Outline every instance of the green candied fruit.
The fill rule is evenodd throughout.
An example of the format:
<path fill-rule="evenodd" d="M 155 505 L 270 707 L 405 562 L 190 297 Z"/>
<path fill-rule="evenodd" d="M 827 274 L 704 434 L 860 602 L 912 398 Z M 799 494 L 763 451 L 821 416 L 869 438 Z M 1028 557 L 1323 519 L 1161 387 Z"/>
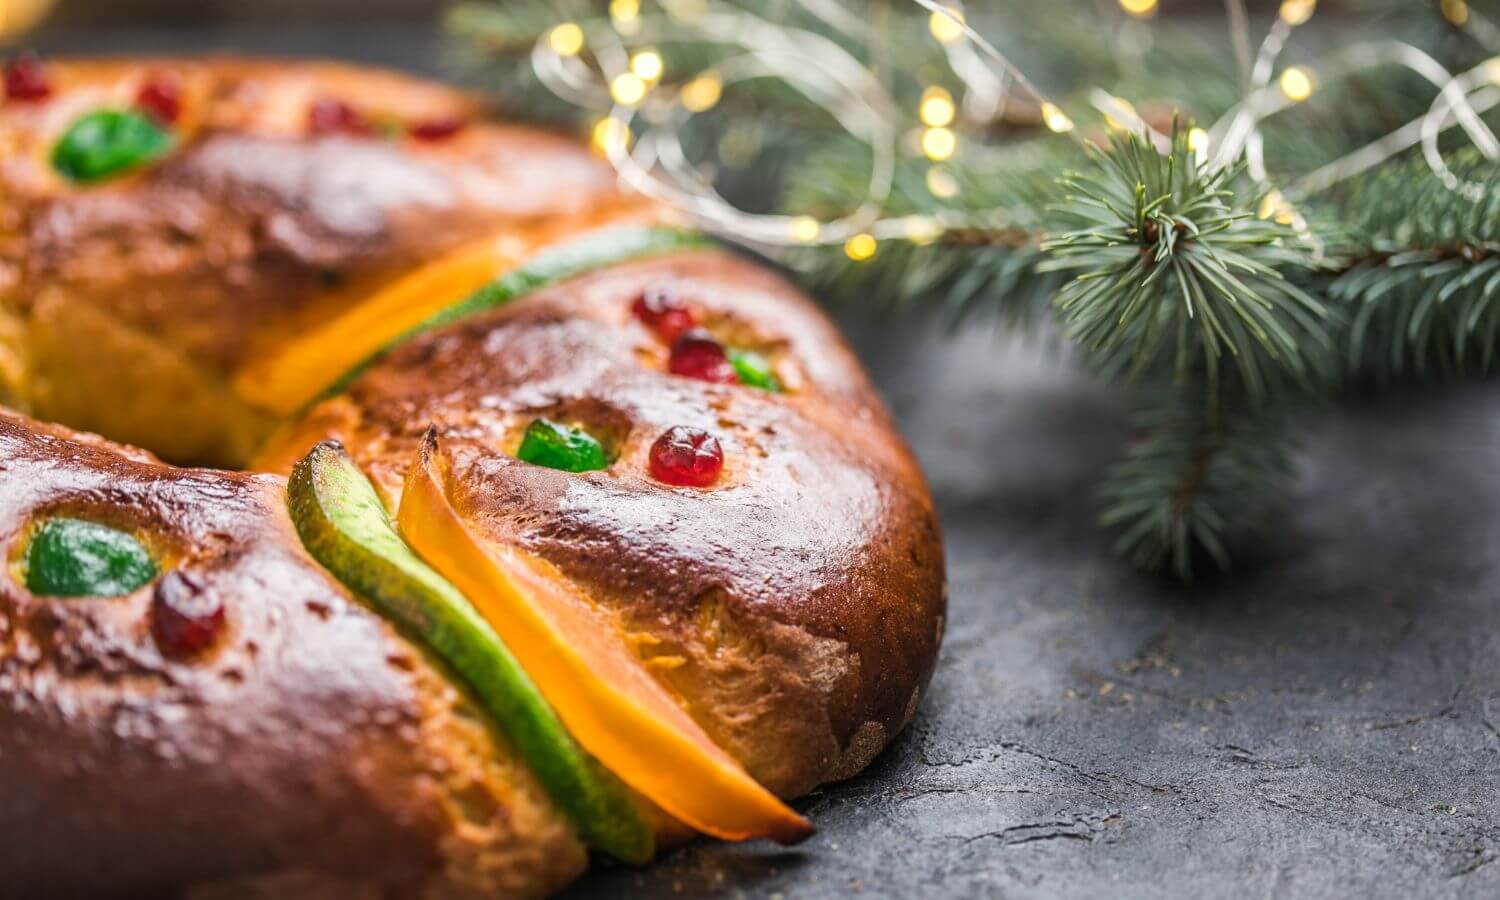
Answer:
<path fill-rule="evenodd" d="M 774 392 L 781 392 L 781 385 L 772 370 L 770 361 L 760 354 L 750 351 L 731 349 L 726 353 L 742 384 Z"/>
<path fill-rule="evenodd" d="M 528 425 L 516 456 L 525 462 L 571 472 L 582 472 L 600 470 L 608 467 L 609 463 L 603 444 L 583 429 L 560 424 L 545 418 L 538 418 Z"/>
<path fill-rule="evenodd" d="M 32 537 L 25 556 L 26 587 L 34 594 L 42 596 L 88 596 L 107 597 L 125 595 L 150 582 L 157 574 L 156 566 L 142 544 L 130 534 L 108 526 L 73 518 L 53 518 L 46 521 Z"/>
<path fill-rule="evenodd" d="M 59 173 L 77 182 L 93 182 L 142 165 L 168 152 L 174 143 L 172 134 L 147 116 L 130 111 L 106 109 L 86 114 L 72 124 L 55 145 L 52 155 L 52 164 Z"/>

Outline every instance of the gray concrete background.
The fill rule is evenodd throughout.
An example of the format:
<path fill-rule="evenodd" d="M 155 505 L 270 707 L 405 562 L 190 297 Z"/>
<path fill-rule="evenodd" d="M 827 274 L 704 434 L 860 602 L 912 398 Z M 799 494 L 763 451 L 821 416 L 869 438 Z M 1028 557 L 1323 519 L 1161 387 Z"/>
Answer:
<path fill-rule="evenodd" d="M 932 688 L 911 728 L 862 776 L 802 801 L 821 832 L 798 849 L 699 842 L 644 870 L 600 869 L 570 892 L 576 897 L 1089 897 L 1500 897 L 1500 476 L 1500 384 L 1408 391 L 1378 401 L 1357 399 L 1309 424 L 1302 493 L 1274 535 L 1231 575 L 1188 591 L 1135 576 L 1114 561 L 1094 520 L 1093 489 L 1124 435 L 1113 397 L 1046 353 L 984 332 L 949 341 L 911 322 L 876 325 L 846 314 L 851 333 L 927 468 L 945 527 L 953 594 L 947 637 Z M 340 56 L 428 71 L 437 70 L 437 42 L 428 31 L 379 28 L 240 28 L 55 30 L 37 43 L 47 51 L 224 49 Z"/>

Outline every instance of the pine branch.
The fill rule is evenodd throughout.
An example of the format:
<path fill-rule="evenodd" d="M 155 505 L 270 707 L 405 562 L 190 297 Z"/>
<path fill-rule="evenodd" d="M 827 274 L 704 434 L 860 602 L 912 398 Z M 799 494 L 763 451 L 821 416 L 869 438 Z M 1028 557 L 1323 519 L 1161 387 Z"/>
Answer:
<path fill-rule="evenodd" d="M 935 308 L 949 327 L 956 328 L 984 315 L 995 316 L 1008 327 L 1028 331 L 1047 319 L 1051 300 L 1064 278 L 1037 270 L 1043 255 L 1033 234 L 995 230 L 965 233 L 946 233 L 934 245 L 891 240 L 883 244 L 876 259 L 852 266 L 839 248 L 818 248 L 796 252 L 788 259 L 821 294 L 837 302 L 857 302 L 869 308 L 888 311 L 922 301 Z"/>
<path fill-rule="evenodd" d="M 928 216 L 949 226 L 908 240 L 885 240 L 874 258 L 853 265 L 839 246 L 796 248 L 784 259 L 830 300 L 857 302 L 871 309 L 892 310 L 918 302 L 934 304 L 954 328 L 976 315 L 993 314 L 1008 325 L 1029 328 L 1042 321 L 1063 276 L 1039 271 L 1048 206 L 1057 196 L 1053 173 L 1079 157 L 1071 142 L 1042 140 L 1011 144 L 958 165 L 945 166 L 909 159 L 899 162 L 885 210 L 887 216 Z M 868 191 L 869 150 L 857 145 L 837 145 L 809 157 L 793 172 L 782 206 L 829 220 L 856 210 Z M 946 179 L 943 198 L 933 196 L 932 179 Z"/>
<path fill-rule="evenodd" d="M 450 9 L 445 18 L 445 30 L 462 41 L 455 44 L 451 59 L 455 67 L 489 91 L 496 91 L 509 112 L 535 121 L 564 125 L 582 124 L 585 116 L 582 110 L 557 96 L 537 78 L 530 60 L 530 53 L 537 40 L 558 23 L 559 16 L 555 7 L 537 0 L 514 0 L 503 5 L 491 2 L 462 3 Z"/>
<path fill-rule="evenodd" d="M 1185 130 L 1174 128 L 1171 153 L 1163 155 L 1139 135 L 1120 135 L 1095 154 L 1091 171 L 1067 178 L 1059 215 L 1076 226 L 1042 245 L 1052 257 L 1039 268 L 1074 275 L 1053 301 L 1065 336 L 1079 343 L 1102 371 L 1135 379 L 1133 424 L 1140 434 L 1104 482 L 1102 522 L 1118 531 L 1116 551 L 1141 570 L 1167 569 L 1186 582 L 1203 560 L 1227 567 L 1230 551 L 1284 497 L 1293 472 L 1284 426 L 1289 399 L 1328 386 L 1335 368 L 1334 335 L 1339 321 L 1321 301 L 1286 276 L 1306 277 L 1312 266 L 1308 248 L 1290 227 L 1252 215 L 1259 201 L 1231 171 L 1208 171 L 1188 148 Z"/>
<path fill-rule="evenodd" d="M 1453 5 L 1451 0 L 1392 0 L 1358 0 L 1353 5 L 1357 19 L 1386 34 L 1400 34 L 1404 40 L 1428 51 L 1450 68 L 1477 64 L 1493 52 L 1469 30 L 1458 24 L 1444 11 L 1444 7 Z M 1471 0 L 1474 11 L 1495 20 L 1495 7 L 1480 0 Z"/>
<path fill-rule="evenodd" d="M 1349 324 L 1340 341 L 1351 371 L 1385 377 L 1436 371 L 1450 375 L 1488 370 L 1495 363 L 1500 324 L 1500 165 L 1471 150 L 1450 158 L 1450 170 L 1464 185 L 1456 190 L 1444 186 L 1420 157 L 1390 166 L 1345 188 L 1336 212 L 1353 239 L 1346 270 L 1327 287 L 1328 296 L 1346 310 Z"/>
<path fill-rule="evenodd" d="M 727 90 L 714 108 L 694 116 L 679 134 L 685 151 L 728 199 L 746 210 L 811 215 L 825 223 L 878 205 L 881 217 L 928 225 L 849 256 L 840 245 L 790 247 L 783 256 L 824 296 L 879 308 L 926 303 L 960 326 L 986 311 L 1010 327 L 1031 328 L 1046 319 L 1101 375 L 1128 380 L 1138 435 L 1105 480 L 1103 519 L 1119 531 L 1117 550 L 1142 570 L 1166 569 L 1185 581 L 1206 562 L 1227 565 L 1231 550 L 1284 498 L 1294 473 L 1287 421 L 1299 400 L 1332 392 L 1340 375 L 1480 372 L 1494 364 L 1500 328 L 1500 170 L 1473 152 L 1455 152 L 1463 135 L 1448 133 L 1439 144 L 1460 180 L 1478 185 L 1466 194 L 1442 187 L 1420 160 L 1388 163 L 1324 199 L 1298 200 L 1328 252 L 1318 258 L 1290 226 L 1256 218 L 1261 198 L 1245 176 L 1203 169 L 1174 123 L 1171 153 L 1162 155 L 1142 137 L 1115 134 L 1087 160 L 1071 141 L 1046 132 L 1039 104 L 1013 92 L 990 122 L 961 118 L 958 155 L 932 164 L 902 142 L 889 195 L 870 198 L 870 150 L 850 140 L 823 110 L 775 79 L 758 79 Z M 1087 138 L 1106 133 L 1089 91 L 1097 85 L 1132 103 L 1144 119 L 1163 131 L 1179 108 L 1208 123 L 1238 104 L 1242 90 L 1221 29 L 1176 26 L 1168 19 L 1125 27 L 1095 6 L 1061 0 L 1024 13 L 972 4 L 972 21 L 1045 88 Z M 1298 176 L 1427 112 L 1434 90 L 1423 77 L 1394 66 L 1320 82 L 1313 98 L 1259 123 L 1270 180 L 1285 187 Z M 552 96 L 531 70 L 531 48 L 565 17 L 593 32 L 610 26 L 607 0 L 580 0 L 564 8 L 539 0 L 461 6 L 452 23 L 475 50 L 471 58 L 512 109 L 548 121 L 584 124 L 601 110 L 579 110 Z M 915 4 L 873 4 L 865 38 L 837 33 L 800 4 L 731 3 L 716 6 L 811 30 L 838 42 L 879 75 L 893 99 L 896 132 L 915 135 L 922 91 L 935 83 L 963 95 Z M 1413 43 L 1454 73 L 1475 66 L 1494 51 L 1445 19 L 1439 0 L 1354 0 L 1366 14 L 1340 20 L 1336 28 L 1301 27 L 1278 65 L 1301 61 L 1316 69 L 1329 48 L 1354 40 L 1393 38 Z M 634 45 L 655 47 L 667 60 L 661 93 L 739 49 L 713 41 L 650 0 L 642 6 Z"/>
<path fill-rule="evenodd" d="M 1157 384 L 1136 392 L 1132 424 L 1138 435 L 1127 447 L 1125 458 L 1110 469 L 1101 488 L 1103 524 L 1119 531 L 1114 550 L 1142 571 L 1168 570 L 1181 581 L 1192 581 L 1196 567 L 1205 558 L 1220 568 L 1229 566 L 1230 548 L 1254 535 L 1285 500 L 1294 481 L 1293 447 L 1287 436 L 1287 411 L 1276 404 L 1237 405 L 1221 399 L 1209 402 L 1177 386 Z"/>
<path fill-rule="evenodd" d="M 1136 377 L 1164 366 L 1178 381 L 1202 374 L 1213 396 L 1227 378 L 1234 378 L 1252 400 L 1294 388 L 1307 389 L 1323 379 L 1330 368 L 1332 318 L 1323 303 L 1284 277 L 1283 269 L 1307 269 L 1311 259 L 1289 227 L 1253 215 L 1257 199 L 1237 189 L 1232 171 L 1211 171 L 1188 149 L 1186 130 L 1174 128 L 1172 153 L 1163 156 L 1143 138 L 1133 134 L 1116 135 L 1107 151 L 1096 152 L 1093 171 L 1064 179 L 1069 195 L 1057 211 L 1076 228 L 1053 236 L 1042 247 L 1053 256 L 1042 269 L 1075 273 L 1054 301 L 1066 336 L 1083 346 L 1103 373 Z"/>

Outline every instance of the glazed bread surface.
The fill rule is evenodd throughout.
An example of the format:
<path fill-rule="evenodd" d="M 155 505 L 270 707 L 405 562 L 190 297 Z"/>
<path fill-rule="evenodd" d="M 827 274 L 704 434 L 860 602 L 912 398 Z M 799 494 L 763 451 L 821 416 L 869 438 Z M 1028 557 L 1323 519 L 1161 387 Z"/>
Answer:
<path fill-rule="evenodd" d="M 11 571 L 0 593 L 0 872 L 26 896 L 455 897 L 547 895 L 576 877 L 588 863 L 585 846 L 508 742 L 441 665 L 366 607 L 305 552 L 287 513 L 285 473 L 319 440 L 340 440 L 394 512 L 424 436 L 433 434 L 453 473 L 453 503 L 485 541 L 517 546 L 554 565 L 700 727 L 764 786 L 785 799 L 859 772 L 910 720 L 933 672 L 947 596 L 937 521 L 923 476 L 859 364 L 827 318 L 785 279 L 721 248 L 689 247 L 596 267 L 399 343 L 335 394 L 291 413 L 254 400 L 239 385 L 256 364 L 421 267 L 482 239 L 508 242 L 518 260 L 587 231 L 668 220 L 666 212 L 619 189 L 609 168 L 568 137 L 488 121 L 468 94 L 391 73 L 321 62 L 165 60 L 46 61 L 55 95 L 45 103 L 0 105 L 0 391 L 21 413 L 0 412 L 0 529 Z M 185 101 L 178 146 L 152 166 L 96 185 L 72 185 L 49 168 L 49 147 L 76 116 L 102 105 L 128 105 L 143 81 L 165 71 L 182 80 Z M 161 565 L 156 581 L 122 598 L 33 597 L 18 569 L 36 523 L 58 514 L 100 521 L 141 537 Z M 669 373 L 667 345 L 631 312 L 648 291 L 679 297 L 715 339 L 768 359 L 783 391 L 703 381 Z M 226 631 L 207 653 L 184 658 L 161 650 L 148 625 L 156 593 L 183 580 L 222 599 Z M 677 425 L 710 431 L 722 444 L 725 468 L 712 488 L 674 488 L 653 477 L 648 458 L 655 438 Z M 575 474 L 517 460 L 522 431 L 539 416 L 577 424 L 603 440 L 612 462 L 605 470 Z M 327 97 L 395 122 L 460 121 L 442 140 L 307 132 L 308 106 Z M 671 843 L 687 830 L 638 797 L 659 836 Z M 173 467 L 162 460 L 259 472 Z"/>
<path fill-rule="evenodd" d="M 553 563 L 613 614 L 623 634 L 712 736 L 742 761 L 756 779 L 787 797 L 859 771 L 910 720 L 940 641 L 944 598 L 937 522 L 919 469 L 894 434 L 887 414 L 836 331 L 793 287 L 762 268 L 723 251 L 690 251 L 611 267 L 540 291 L 500 310 L 412 340 L 308 415 L 282 453 L 283 466 L 317 440 L 340 439 L 395 503 L 423 433 L 431 426 L 455 462 L 464 512 L 495 541 L 519 543 Z M 663 350 L 629 314 L 632 300 L 646 290 L 669 290 L 692 300 L 714 329 L 775 359 L 790 388 L 780 395 L 667 374 Z M 608 471 L 578 475 L 521 463 L 513 456 L 526 424 L 537 416 L 584 422 L 592 433 L 607 435 L 616 459 Z M 660 433 L 679 424 L 715 433 L 728 462 L 712 492 L 665 488 L 647 474 L 649 446 Z"/>
<path fill-rule="evenodd" d="M 233 390 L 234 373 L 294 336 L 326 320 L 416 266 L 484 236 L 503 234 L 523 246 L 534 232 L 587 227 L 636 210 L 641 203 L 620 193 L 609 170 L 573 139 L 539 130 L 483 121 L 474 98 L 453 89 L 391 73 L 336 64 L 227 60 L 48 61 L 56 96 L 44 103 L 0 106 L 0 189 L 6 201 L 0 237 L 0 396 L 33 415 L 143 446 L 174 462 L 241 467 L 282 418 Z M 100 106 L 129 106 L 143 82 L 167 72 L 183 84 L 183 136 L 178 149 L 155 166 L 96 185 L 75 185 L 52 170 L 49 150 L 72 120 Z M 397 123 L 459 121 L 464 128 L 440 141 L 307 134 L 308 105 L 331 99 Z"/>
<path fill-rule="evenodd" d="M 164 896 L 192 885 L 242 895 L 260 883 L 279 887 L 280 896 L 323 897 L 379 889 L 415 897 L 542 896 L 577 876 L 587 860 L 582 846 L 502 737 L 423 654 L 365 608 L 305 554 L 286 514 L 284 480 L 274 476 L 174 468 L 134 450 L 0 413 L 0 532 L 12 571 L 30 524 L 49 514 L 87 518 L 146 536 L 165 574 L 129 596 L 108 599 L 35 597 L 14 574 L 0 582 L 0 862 L 7 897 Z M 223 602 L 228 632 L 206 656 L 175 658 L 152 641 L 148 624 L 154 593 L 184 579 Z"/>

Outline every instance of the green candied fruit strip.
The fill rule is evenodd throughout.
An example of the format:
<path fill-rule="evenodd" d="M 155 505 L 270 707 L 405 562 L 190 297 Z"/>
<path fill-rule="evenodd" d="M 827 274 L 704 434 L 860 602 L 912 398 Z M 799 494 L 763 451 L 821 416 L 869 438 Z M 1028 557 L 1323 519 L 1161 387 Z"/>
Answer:
<path fill-rule="evenodd" d="M 583 472 L 600 470 L 608 467 L 609 461 L 603 445 L 583 429 L 557 423 L 545 418 L 537 418 L 527 427 L 517 454 L 518 458 L 529 463 L 571 472 Z"/>
<path fill-rule="evenodd" d="M 642 864 L 655 853 L 655 837 L 624 784 L 577 743 L 493 628 L 456 587 L 418 557 L 404 541 L 368 478 L 338 443 L 324 441 L 295 465 L 287 484 L 289 514 L 308 553 L 379 614 L 441 662 L 486 713 L 490 724 L 506 737 L 586 843 L 628 863 Z"/>
<path fill-rule="evenodd" d="M 85 115 L 74 122 L 57 142 L 52 152 L 52 164 L 59 173 L 77 182 L 92 182 L 135 168 L 167 153 L 175 143 L 172 134 L 144 115 L 125 110 L 100 110 Z"/>
<path fill-rule="evenodd" d="M 742 384 L 774 392 L 780 392 L 782 387 L 772 370 L 770 362 L 761 354 L 750 351 L 730 349 L 726 353 Z"/>
<path fill-rule="evenodd" d="M 114 528 L 85 520 L 58 517 L 47 520 L 33 535 L 28 546 L 24 563 L 27 590 L 38 596 L 92 597 L 113 597 L 130 593 L 155 578 L 158 569 L 147 551 L 134 536 Z"/>
<path fill-rule="evenodd" d="M 664 254 L 675 250 L 711 247 L 713 242 L 702 235 L 674 228 L 654 226 L 620 226 L 599 230 L 544 250 L 531 260 L 401 334 L 357 364 L 315 398 L 321 400 L 341 393 L 360 375 L 397 346 L 421 334 L 478 314 L 492 310 L 549 285 L 619 263 Z"/>

